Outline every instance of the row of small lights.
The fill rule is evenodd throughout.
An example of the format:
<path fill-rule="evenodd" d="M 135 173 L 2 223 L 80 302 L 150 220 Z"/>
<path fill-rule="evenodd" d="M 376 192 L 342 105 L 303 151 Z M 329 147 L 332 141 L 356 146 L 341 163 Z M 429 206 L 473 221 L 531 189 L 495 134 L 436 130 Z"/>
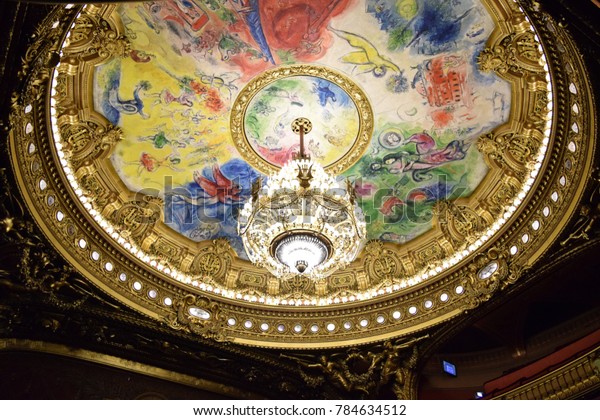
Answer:
<path fill-rule="evenodd" d="M 95 262 L 102 263 L 102 256 L 100 252 L 96 250 L 92 250 L 89 255 L 90 259 Z M 37 184 L 40 192 L 44 193 L 48 188 L 48 183 L 44 177 L 39 179 Z M 56 200 L 54 195 L 48 194 L 45 199 L 46 205 L 51 209 L 54 205 Z M 114 263 L 110 261 L 106 261 L 103 265 L 104 270 L 108 272 L 116 272 Z M 76 242 L 79 248 L 83 250 L 89 247 L 86 239 L 82 237 L 76 240 Z M 143 287 L 140 281 L 136 280 L 131 282 L 131 288 L 136 292 L 140 292 Z M 65 219 L 65 215 L 61 210 L 57 210 L 54 214 L 57 221 L 61 224 Z M 30 142 L 27 147 L 27 151 L 29 155 L 35 154 L 37 150 L 34 143 Z M 147 293 L 149 298 L 154 299 L 158 298 L 158 291 L 154 289 L 150 289 Z M 127 273 L 119 272 L 118 279 L 122 282 L 126 282 L 128 279 Z M 33 130 L 31 123 L 27 121 L 25 128 L 26 134 L 31 134 Z M 166 296 L 163 300 L 163 304 L 167 306 L 172 306 L 172 299 Z M 24 109 L 25 114 L 29 114 L 32 109 L 32 105 L 27 105 Z"/>
<path fill-rule="evenodd" d="M 131 254 L 151 266 L 178 281 L 209 291 L 228 297 L 232 297 L 233 292 L 216 289 L 213 290 L 212 286 L 201 283 L 153 259 L 147 254 L 130 243 L 122 236 L 117 231 L 114 226 L 101 216 L 100 212 L 94 208 L 92 201 L 85 195 L 75 176 L 71 165 L 63 151 L 63 146 L 57 122 L 56 99 L 55 100 L 57 81 L 57 69 L 54 69 L 52 80 L 50 105 L 51 125 L 56 151 L 68 181 L 73 190 L 84 207 L 104 231 L 110 235 L 119 244 Z M 66 35 L 63 47 L 68 45 L 71 32 L 75 25 L 74 22 Z M 141 283 L 137 282 L 133 284 L 133 289 L 137 291 L 141 290 Z M 170 305 L 173 301 L 169 298 L 165 298 L 165 304 Z M 60 211 L 57 216 L 61 221 L 64 216 Z M 59 23 L 58 21 L 53 24 L 53 28 L 58 27 Z M 72 8 L 74 5 L 67 5 L 66 8 Z M 81 14 L 81 12 L 76 15 L 75 21 Z M 62 48 L 60 53 L 62 57 Z"/>
<path fill-rule="evenodd" d="M 542 145 L 536 157 L 536 163 L 522 189 L 517 195 L 502 217 L 495 221 L 485 234 L 467 249 L 457 253 L 453 256 L 442 261 L 440 265 L 426 272 L 401 280 L 392 286 L 376 290 L 371 290 L 340 298 L 284 299 L 246 295 L 229 290 L 214 287 L 197 280 L 161 262 L 157 261 L 123 237 L 117 231 L 94 207 L 92 201 L 86 196 L 78 183 L 73 170 L 63 151 L 63 147 L 56 119 L 57 114 L 55 97 L 57 81 L 55 68 L 52 79 L 51 114 L 51 122 L 57 153 L 67 179 L 78 198 L 84 207 L 99 225 L 120 245 L 131 254 L 152 267 L 178 281 L 224 297 L 229 298 L 272 305 L 301 306 L 321 306 L 333 304 L 361 301 L 397 291 L 404 288 L 415 285 L 457 264 L 482 246 L 505 224 L 525 198 L 538 174 L 547 150 L 551 131 L 552 111 L 552 99 L 551 82 L 547 63 L 536 33 L 535 38 L 537 42 L 546 75 L 548 94 L 548 112 Z M 65 45 L 67 45 L 70 34 L 70 30 L 66 37 Z"/>
<path fill-rule="evenodd" d="M 228 326 L 232 328 L 239 326 L 247 330 L 252 330 L 256 325 L 261 332 L 266 332 L 271 329 L 271 325 L 266 322 L 258 322 L 248 319 L 243 320 L 240 324 L 235 317 L 230 317 L 227 321 Z M 325 330 L 330 333 L 340 330 L 338 322 L 328 322 L 325 326 Z M 402 311 L 396 309 L 390 313 L 391 319 L 396 322 L 401 320 L 403 317 Z M 366 317 L 357 322 L 356 328 L 361 329 L 367 328 L 370 324 L 370 320 Z M 352 330 L 354 326 L 353 322 L 349 320 L 341 321 L 341 326 L 344 330 L 348 331 Z M 375 317 L 375 322 L 380 325 L 385 324 L 388 318 L 385 314 L 380 314 Z M 299 334 L 305 331 L 305 326 L 297 322 L 292 328 L 293 332 Z M 407 308 L 407 312 L 409 316 L 416 316 L 419 312 L 419 308 L 414 305 Z M 428 299 L 423 302 L 422 307 L 428 310 L 434 307 L 434 300 Z M 450 295 L 446 292 L 442 292 L 438 298 L 441 303 L 445 303 L 449 301 Z M 322 329 L 318 324 L 314 323 L 306 330 L 316 334 Z M 283 333 L 288 329 L 284 323 L 278 323 L 275 328 L 279 333 Z M 455 294 L 459 295 L 463 294 L 465 290 L 463 286 L 459 285 L 454 289 Z"/>
<path fill-rule="evenodd" d="M 478 276 L 482 279 L 488 278 L 498 269 L 498 264 L 494 261 L 492 261 L 479 271 Z M 566 175 L 561 175 L 557 181 L 559 188 L 566 188 L 568 181 Z M 551 213 L 551 208 L 547 205 L 541 209 L 541 214 L 544 219 L 549 217 Z M 560 196 L 557 189 L 550 193 L 550 200 L 555 203 L 558 203 Z M 567 146 L 567 151 L 573 154 L 577 151 L 577 146 L 572 139 Z M 538 231 L 541 226 L 540 220 L 536 218 L 532 221 L 531 225 L 532 231 Z M 530 240 L 530 235 L 526 232 L 521 236 L 520 240 L 523 245 L 527 244 Z M 567 171 L 571 171 L 572 163 L 571 159 L 567 157 L 564 162 L 564 166 Z M 513 256 L 519 252 L 519 245 L 512 245 L 509 250 L 510 254 Z M 577 135 L 579 132 L 579 125 L 575 121 L 571 127 L 571 131 Z M 577 89 L 574 83 L 570 83 L 569 90 L 572 94 L 576 95 L 578 94 Z M 579 107 L 576 101 L 572 107 L 572 111 L 575 115 L 579 115 Z"/>

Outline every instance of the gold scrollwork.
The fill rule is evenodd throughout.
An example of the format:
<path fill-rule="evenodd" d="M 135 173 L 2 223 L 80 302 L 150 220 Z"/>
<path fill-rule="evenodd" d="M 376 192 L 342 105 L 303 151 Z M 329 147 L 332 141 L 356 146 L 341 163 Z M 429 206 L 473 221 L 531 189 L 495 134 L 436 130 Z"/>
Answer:
<path fill-rule="evenodd" d="M 171 327 L 179 330 L 184 329 L 206 338 L 221 342 L 230 340 L 226 333 L 226 324 L 227 316 L 218 303 L 204 297 L 199 297 L 192 295 L 186 295 L 182 299 L 174 301 L 173 306 L 176 310 L 176 314 L 170 314 L 166 320 Z"/>
<path fill-rule="evenodd" d="M 519 62 L 528 64 L 531 67 L 530 71 L 539 71 L 539 65 L 541 57 L 541 51 L 539 43 L 536 40 L 535 34 L 531 31 L 526 31 L 515 36 L 513 43 L 515 46 L 515 57 Z"/>
<path fill-rule="evenodd" d="M 117 199 L 117 194 L 108 190 L 103 184 L 101 180 L 93 173 L 84 174 L 80 179 L 80 185 L 82 189 L 86 191 L 87 195 L 92 198 L 94 205 L 98 208 L 106 208 L 110 204 L 114 203 Z"/>
<path fill-rule="evenodd" d="M 503 212 L 510 204 L 512 200 L 518 192 L 521 186 L 521 182 L 516 177 L 510 176 L 504 176 L 500 182 L 495 187 L 486 199 L 485 204 L 488 211 L 492 214 L 497 215 Z"/>
<path fill-rule="evenodd" d="M 243 285 L 258 289 L 264 289 L 267 283 L 266 276 L 262 274 L 254 273 L 242 272 L 239 277 L 239 281 L 240 285 Z"/>
<path fill-rule="evenodd" d="M 535 136 L 525 131 L 522 133 L 516 133 L 512 132 L 499 134 L 495 133 L 489 133 L 480 137 L 477 141 L 478 150 L 483 154 L 487 162 L 493 167 L 498 167 L 508 175 L 522 178 L 528 173 L 528 169 L 534 161 L 536 155 L 541 145 L 541 141 Z"/>
<path fill-rule="evenodd" d="M 539 44 L 535 39 L 535 35 L 532 31 L 528 31 L 518 34 L 512 33 L 505 37 L 496 45 L 484 48 L 478 57 L 478 64 L 483 72 L 489 72 L 493 71 L 502 74 L 510 74 L 520 76 L 530 73 L 541 73 L 543 69 L 540 64 L 541 54 Z"/>
<path fill-rule="evenodd" d="M 183 249 L 175 243 L 168 239 L 163 237 L 159 237 L 155 242 L 151 244 L 150 248 L 150 252 L 154 255 L 174 266 L 176 266 L 180 264 L 184 257 Z"/>
<path fill-rule="evenodd" d="M 414 265 L 417 270 L 427 270 L 431 268 L 435 263 L 437 261 L 445 257 L 446 255 L 445 251 L 441 244 L 437 240 L 429 243 L 425 246 L 419 249 L 412 252 L 411 254 L 413 258 Z"/>
<path fill-rule="evenodd" d="M 28 47 L 23 60 L 22 66 L 18 73 L 19 78 L 27 81 L 27 91 L 19 92 L 13 92 L 11 99 L 13 108 L 16 110 L 19 105 L 20 93 L 29 96 L 28 100 L 39 100 L 45 92 L 45 85 L 50 76 L 50 69 L 56 66 L 60 60 L 60 56 L 58 52 L 63 34 L 63 28 L 61 24 L 57 26 L 52 24 L 50 19 L 55 19 L 60 22 L 71 22 L 77 10 L 61 8 L 55 12 L 54 16 L 46 18 L 45 22 L 37 28 L 35 32 L 32 36 L 33 41 Z"/>
<path fill-rule="evenodd" d="M 458 205 L 453 202 L 447 200 L 443 200 L 438 202 L 434 208 L 434 212 L 437 216 L 439 225 L 445 237 L 457 248 L 475 242 L 478 234 L 486 227 L 485 219 L 474 210 L 465 205 Z"/>
<path fill-rule="evenodd" d="M 385 280 L 391 280 L 392 278 L 400 276 L 404 274 L 404 269 L 398 257 L 394 251 L 388 248 L 381 241 L 372 241 L 367 244 L 365 251 L 364 269 L 372 280 L 376 281 Z"/>
<path fill-rule="evenodd" d="M 330 280 L 329 284 L 332 289 L 337 289 L 337 290 L 341 289 L 346 290 L 356 285 L 356 280 L 352 273 L 342 273 L 344 274 L 333 275 Z"/>
<path fill-rule="evenodd" d="M 149 196 L 144 196 L 143 200 L 138 200 L 126 202 L 109 217 L 111 221 L 120 231 L 122 236 L 126 236 L 141 243 L 152 231 L 154 226 L 160 218 L 161 212 L 160 200 Z"/>
<path fill-rule="evenodd" d="M 508 140 L 508 148 L 507 150 L 511 157 L 520 164 L 525 165 L 530 164 L 533 160 L 533 158 L 539 149 L 541 142 L 532 136 L 512 134 Z"/>
<path fill-rule="evenodd" d="M 84 162 L 93 162 L 109 155 L 114 147 L 122 138 L 122 130 L 118 127 L 113 126 L 109 124 L 105 127 L 93 122 L 88 121 L 86 122 L 71 124 L 64 124 L 60 126 L 61 138 L 65 145 L 64 151 L 70 158 L 72 165 L 76 168 L 84 164 Z"/>
<path fill-rule="evenodd" d="M 194 261 L 190 270 L 192 273 L 196 273 L 203 274 L 211 276 L 216 275 L 222 270 L 223 266 L 222 261 L 219 255 L 215 253 L 203 253 L 198 256 Z"/>
<path fill-rule="evenodd" d="M 357 349 L 351 349 L 346 352 L 337 353 L 329 355 L 322 355 L 318 357 L 303 356 L 299 357 L 284 354 L 280 355 L 281 358 L 291 360 L 296 362 L 303 378 L 308 386 L 319 386 L 323 381 L 322 374 L 335 386 L 346 392 L 362 396 L 368 395 L 376 388 L 376 382 L 375 371 L 369 368 L 371 364 L 371 355 Z"/>
<path fill-rule="evenodd" d="M 503 282 L 509 274 L 509 268 L 506 258 L 506 252 L 492 248 L 484 254 L 478 254 L 467 267 L 468 285 L 470 289 L 470 298 L 478 304 L 489 300 L 495 292 L 503 287 Z"/>
<path fill-rule="evenodd" d="M 70 45 L 74 46 L 78 44 L 86 44 L 92 39 L 92 35 L 96 26 L 96 20 L 89 14 L 84 12 L 76 19 L 71 30 Z"/>
<path fill-rule="evenodd" d="M 72 63 L 80 59 L 87 61 L 105 60 L 112 57 L 125 57 L 131 52 L 131 47 L 130 42 L 125 35 L 121 34 L 112 23 L 101 17 L 88 13 L 85 10 L 76 20 L 71 32 L 70 44 L 67 49 L 70 55 L 70 60 Z"/>
<path fill-rule="evenodd" d="M 296 276 L 288 279 L 284 279 L 280 281 L 280 291 L 283 297 L 288 298 L 298 299 L 310 296 L 315 289 L 315 283 L 306 277 L 304 276 Z"/>
<path fill-rule="evenodd" d="M 371 395 L 381 395 L 385 390 L 389 390 L 400 400 L 412 399 L 416 398 L 415 380 L 415 370 L 419 357 L 419 352 L 417 343 L 429 337 L 425 335 L 407 340 L 388 340 L 381 344 L 376 344 L 365 349 L 351 348 L 342 352 L 317 356 L 303 355 L 299 356 L 284 354 L 279 355 L 283 359 L 291 360 L 296 363 L 307 385 L 315 387 L 322 383 L 321 375 L 325 376 L 333 385 L 350 394 L 360 397 Z"/>
<path fill-rule="evenodd" d="M 189 268 L 189 272 L 194 275 L 200 275 L 207 276 L 214 280 L 221 283 L 225 280 L 225 276 L 231 266 L 234 256 L 234 252 L 229 243 L 226 239 L 222 238 L 213 240 L 211 245 L 200 250 L 192 262 Z"/>

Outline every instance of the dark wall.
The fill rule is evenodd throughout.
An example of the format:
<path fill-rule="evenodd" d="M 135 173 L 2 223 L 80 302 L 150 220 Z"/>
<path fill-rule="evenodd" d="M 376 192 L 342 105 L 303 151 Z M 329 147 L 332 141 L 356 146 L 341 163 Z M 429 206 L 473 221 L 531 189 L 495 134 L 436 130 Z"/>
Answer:
<path fill-rule="evenodd" d="M 91 362 L 49 354 L 23 351 L 17 352 L 0 352 L 0 399 L 46 399 L 50 400 L 73 399 L 124 399 L 128 400 L 139 399 L 222 399 L 226 398 L 216 393 L 178 384 L 170 381 Z"/>

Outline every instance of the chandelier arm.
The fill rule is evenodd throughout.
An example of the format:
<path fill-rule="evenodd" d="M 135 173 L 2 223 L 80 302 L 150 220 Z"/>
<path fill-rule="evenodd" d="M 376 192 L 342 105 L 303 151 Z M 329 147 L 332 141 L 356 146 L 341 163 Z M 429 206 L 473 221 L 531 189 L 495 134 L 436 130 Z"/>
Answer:
<path fill-rule="evenodd" d="M 259 207 L 258 207 L 252 211 L 245 226 L 245 229 L 243 226 L 239 233 L 242 235 L 245 235 L 247 231 L 250 227 L 254 221 L 254 220 L 259 212 L 264 206 L 259 203 Z"/>
<path fill-rule="evenodd" d="M 292 192 L 284 195 L 279 195 L 270 200 L 269 199 L 270 208 L 272 209 L 276 209 L 285 208 L 285 207 L 296 203 L 300 198 L 297 194 Z M 290 200 L 283 203 L 276 202 L 277 199 L 278 201 L 283 198 L 289 198 Z"/>
<path fill-rule="evenodd" d="M 357 223 L 357 219 L 354 215 L 349 212 L 345 212 L 350 216 L 346 219 L 334 225 L 336 229 L 342 225 L 346 223 L 351 223 L 353 227 L 354 232 L 355 231 L 359 238 L 364 238 L 365 236 L 361 234 L 362 230 L 359 227 Z"/>
<path fill-rule="evenodd" d="M 296 203 L 300 198 L 295 194 L 291 193 L 286 195 L 292 199 L 282 204 L 274 204 L 274 201 L 283 197 L 279 196 L 270 200 L 265 204 L 258 202 L 257 207 L 253 209 L 250 215 L 246 224 L 241 228 L 240 233 L 241 235 L 245 235 L 247 231 L 255 220 L 257 215 L 268 206 L 269 210 L 278 210 L 285 207 Z"/>
<path fill-rule="evenodd" d="M 350 214 L 350 218 L 352 221 L 352 225 L 353 223 L 354 230 L 357 234 L 359 238 L 364 238 L 365 236 L 361 234 L 361 230 L 357 224 L 357 220 L 355 215 L 354 214 Z"/>
<path fill-rule="evenodd" d="M 328 197 L 322 194 L 314 194 L 313 196 L 318 203 L 320 205 L 324 207 L 329 210 L 336 210 L 347 209 L 347 206 L 340 201 L 336 201 L 335 199 Z M 326 203 L 325 205 L 326 202 L 331 204 L 332 203 L 340 207 L 329 207 Z M 321 201 L 318 200 L 320 199 Z"/>

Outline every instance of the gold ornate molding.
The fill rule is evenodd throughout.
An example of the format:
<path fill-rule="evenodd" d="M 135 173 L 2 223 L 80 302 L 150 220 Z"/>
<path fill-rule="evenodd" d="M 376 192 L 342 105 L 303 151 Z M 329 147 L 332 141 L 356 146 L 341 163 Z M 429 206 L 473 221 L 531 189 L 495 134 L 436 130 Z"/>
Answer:
<path fill-rule="evenodd" d="M 541 55 L 535 33 L 526 26 L 520 27 L 515 24 L 515 32 L 509 34 L 493 46 L 485 48 L 478 57 L 478 62 L 482 70 L 486 72 L 493 71 L 503 75 L 514 75 L 521 76 L 526 74 L 530 77 L 535 74 L 544 72 L 540 65 Z M 518 20 L 519 14 L 515 14 L 516 21 L 512 23 L 522 22 L 522 20 Z"/>
<path fill-rule="evenodd" d="M 429 337 L 427 335 L 407 340 L 387 340 L 381 344 L 374 345 L 363 349 L 353 348 L 337 353 L 314 356 L 303 355 L 298 357 L 281 353 L 280 358 L 292 360 L 296 362 L 301 376 L 309 387 L 315 387 L 321 385 L 325 378 L 336 387 L 350 395 L 362 398 L 372 395 L 392 395 L 399 400 L 416 399 L 415 372 L 419 352 L 417 343 Z"/>
<path fill-rule="evenodd" d="M 221 342 L 230 340 L 226 334 L 226 328 L 227 316 L 222 310 L 219 304 L 209 299 L 192 295 L 186 295 L 183 299 L 175 301 L 173 306 L 177 310 L 177 314 L 170 314 L 167 318 L 168 325 L 175 329 L 185 329 L 190 332 L 211 339 Z"/>

